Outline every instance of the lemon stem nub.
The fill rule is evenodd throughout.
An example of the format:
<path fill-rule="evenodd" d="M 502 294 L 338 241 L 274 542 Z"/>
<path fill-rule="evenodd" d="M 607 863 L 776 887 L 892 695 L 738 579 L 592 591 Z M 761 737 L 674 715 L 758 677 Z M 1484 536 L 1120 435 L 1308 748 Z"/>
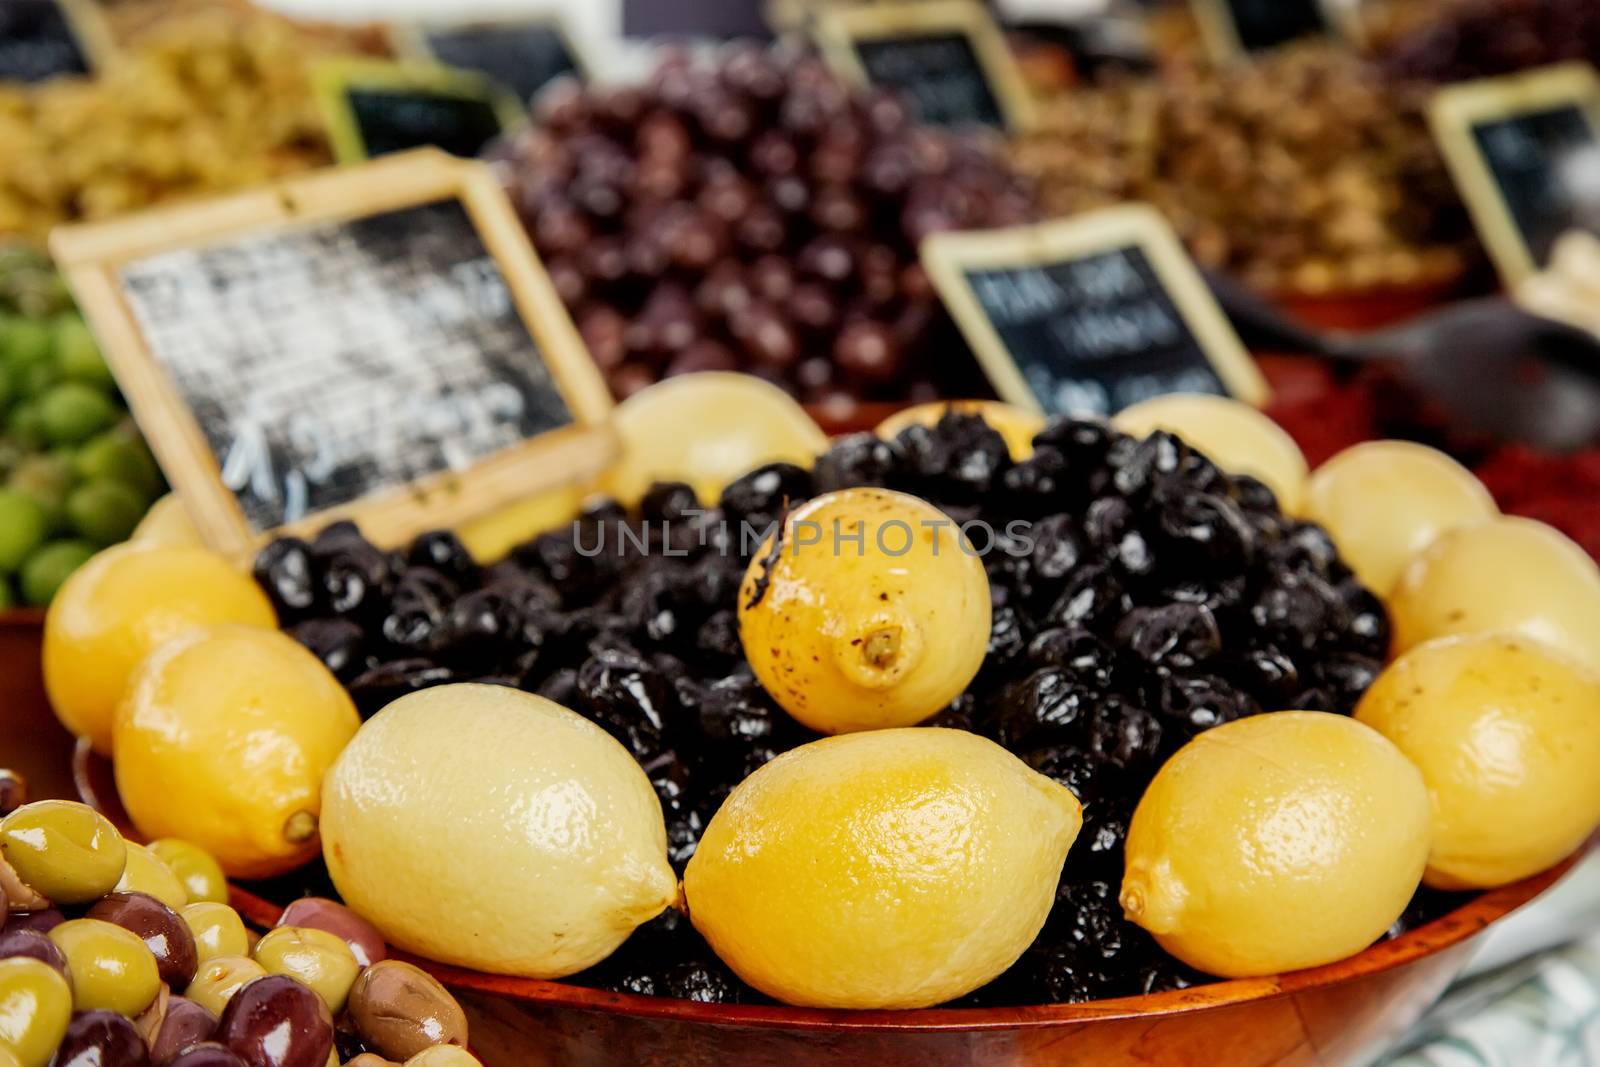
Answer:
<path fill-rule="evenodd" d="M 292 844 L 300 844 L 308 841 L 318 833 L 318 820 L 315 814 L 306 810 L 300 810 L 293 813 L 284 823 L 283 832 L 285 840 Z"/>
<path fill-rule="evenodd" d="M 862 644 L 862 655 L 868 665 L 876 670 L 888 670 L 893 666 L 901 647 L 902 630 L 898 625 L 874 631 L 868 635 Z"/>

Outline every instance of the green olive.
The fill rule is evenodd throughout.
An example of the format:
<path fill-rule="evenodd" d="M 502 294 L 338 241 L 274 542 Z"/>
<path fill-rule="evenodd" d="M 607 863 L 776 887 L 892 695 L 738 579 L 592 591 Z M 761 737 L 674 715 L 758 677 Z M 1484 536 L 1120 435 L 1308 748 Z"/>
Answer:
<path fill-rule="evenodd" d="M 84 804 L 60 800 L 45 800 L 26 805 L 0 820 L 0 856 L 4 857 L 24 883 L 57 904 L 87 903 L 113 890 L 125 869 L 127 849 L 121 836 L 106 818 Z"/>
<path fill-rule="evenodd" d="M 266 933 L 254 948 L 253 957 L 269 973 L 289 976 L 310 988 L 324 1000 L 335 1016 L 343 1011 L 351 988 L 361 968 L 352 951 L 343 939 L 323 930 L 290 926 L 276 928 Z"/>
<path fill-rule="evenodd" d="M 178 877 L 165 862 L 146 847 L 128 841 L 126 868 L 114 891 L 124 893 L 137 892 L 149 895 L 176 911 L 188 905 L 188 894 Z"/>
<path fill-rule="evenodd" d="M 240 988 L 257 978 L 263 977 L 267 974 L 261 965 L 245 956 L 222 956 L 207 961 L 201 965 L 194 980 L 184 993 L 185 997 L 205 1008 L 220 1018 L 229 1001 Z"/>
<path fill-rule="evenodd" d="M 57 925 L 48 934 L 67 958 L 69 972 L 72 976 L 74 1006 L 76 1011 L 108 1010 L 133 1018 L 145 1010 L 155 999 L 161 984 L 157 961 L 139 936 L 126 929 L 98 919 L 76 919 Z"/>
<path fill-rule="evenodd" d="M 249 937 L 242 920 L 234 909 L 225 904 L 210 902 L 199 902 L 182 907 L 180 914 L 192 932 L 196 945 L 198 959 L 201 964 L 220 957 L 248 957 L 250 950 Z"/>
<path fill-rule="evenodd" d="M 46 1067 L 62 1039 L 73 1012 L 73 995 L 66 979 L 53 967 L 35 958 L 19 956 L 0 960 L 0 1054 L 10 1049 L 20 1067 Z"/>
<path fill-rule="evenodd" d="M 469 1052 L 459 1046 L 450 1044 L 439 1044 L 424 1049 L 405 1061 L 404 1067 L 482 1067 L 480 1061 Z"/>
<path fill-rule="evenodd" d="M 228 899 L 228 888 L 225 874 L 213 856 L 200 847 L 177 839 L 167 838 L 152 842 L 148 849 L 166 863 L 184 886 L 189 902 L 206 901 L 225 904 Z"/>

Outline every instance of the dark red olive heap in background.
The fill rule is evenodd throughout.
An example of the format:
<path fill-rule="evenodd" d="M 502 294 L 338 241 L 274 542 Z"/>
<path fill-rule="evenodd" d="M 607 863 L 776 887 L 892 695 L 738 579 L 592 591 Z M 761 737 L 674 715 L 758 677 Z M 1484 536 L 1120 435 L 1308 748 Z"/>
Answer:
<path fill-rule="evenodd" d="M 918 241 L 936 231 L 1016 224 L 1032 218 L 1032 196 L 985 143 L 914 125 L 897 98 L 849 89 L 817 58 L 738 43 L 703 61 L 669 51 L 642 87 L 554 90 L 539 101 L 536 124 L 494 152 L 515 204 L 595 359 L 620 397 L 663 377 L 700 370 L 746 370 L 778 383 L 806 402 L 848 407 L 851 399 L 914 399 L 986 393 L 970 356 L 917 264 Z"/>

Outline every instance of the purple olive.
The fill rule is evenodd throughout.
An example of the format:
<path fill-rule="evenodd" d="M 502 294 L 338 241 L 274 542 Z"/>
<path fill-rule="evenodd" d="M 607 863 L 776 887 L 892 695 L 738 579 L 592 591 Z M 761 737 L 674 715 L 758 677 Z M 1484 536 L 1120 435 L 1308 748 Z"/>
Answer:
<path fill-rule="evenodd" d="M 213 1042 L 202 1042 L 191 1047 L 169 1062 L 169 1067 L 251 1067 L 248 1063 L 238 1055 L 223 1045 Z"/>
<path fill-rule="evenodd" d="M 196 1002 L 174 995 L 169 998 L 165 1017 L 151 1044 L 151 1060 L 155 1067 L 163 1067 L 197 1044 L 208 1041 L 216 1032 L 218 1020 L 211 1012 Z"/>
<path fill-rule="evenodd" d="M 237 991 L 224 1009 L 217 1031 L 217 1039 L 238 1055 L 248 1067 L 323 1067 L 334 1044 L 333 1019 L 325 1002 L 314 991 L 285 975 L 270 975 L 253 980 Z"/>
<path fill-rule="evenodd" d="M 86 912 L 86 917 L 105 921 L 128 930 L 142 939 L 156 960 L 161 980 L 174 989 L 185 989 L 194 978 L 198 965 L 197 949 L 190 927 L 175 911 L 154 897 L 141 893 L 110 893 L 98 901 Z"/>
<path fill-rule="evenodd" d="M 15 912 L 10 915 L 5 927 L 7 933 L 18 930 L 32 930 L 41 933 L 46 933 L 66 920 L 64 914 L 57 909 L 50 908 L 31 912 Z"/>
<path fill-rule="evenodd" d="M 386 946 L 383 938 L 376 928 L 343 904 L 326 898 L 305 897 L 288 904 L 276 925 L 318 929 L 334 935 L 344 940 L 361 966 L 369 966 L 386 958 Z"/>
<path fill-rule="evenodd" d="M 70 979 L 66 957 L 60 948 L 44 933 L 37 930 L 9 925 L 0 936 L 0 959 L 15 957 L 30 957 L 45 962 Z"/>
<path fill-rule="evenodd" d="M 0 768 L 0 817 L 7 814 L 26 804 L 27 792 L 26 781 L 20 773 L 8 768 Z"/>
<path fill-rule="evenodd" d="M 78 1014 L 70 1021 L 53 1061 L 54 1067 L 148 1067 L 149 1059 L 147 1048 L 133 1022 L 124 1016 L 112 1011 L 96 1010 Z"/>

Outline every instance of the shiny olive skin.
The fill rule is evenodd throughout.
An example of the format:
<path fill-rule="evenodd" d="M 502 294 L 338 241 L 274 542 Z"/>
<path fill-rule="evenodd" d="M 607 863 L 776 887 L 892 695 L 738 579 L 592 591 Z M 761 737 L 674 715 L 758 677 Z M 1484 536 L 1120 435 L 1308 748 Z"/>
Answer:
<path fill-rule="evenodd" d="M 253 958 L 271 974 L 281 974 L 294 978 L 322 997 L 332 1013 L 337 1014 L 344 1010 L 349 991 L 362 967 L 343 938 L 323 930 L 281 925 L 264 935 L 253 950 Z"/>
<path fill-rule="evenodd" d="M 214 902 L 199 902 L 188 905 L 180 911 L 181 916 L 193 935 L 200 964 L 221 957 L 249 956 L 250 948 L 248 934 L 241 918 L 230 906 Z"/>
<path fill-rule="evenodd" d="M 127 851 L 125 843 L 110 821 L 84 804 L 59 800 L 47 800 L 25 805 L 0 820 L 0 852 L 24 883 L 57 904 L 87 903 L 112 890 L 124 872 Z"/>
<path fill-rule="evenodd" d="M 72 979 L 74 1006 L 77 1011 L 110 1010 L 131 1017 L 139 1015 L 154 1001 L 161 984 L 156 958 L 134 932 L 98 919 L 87 918 L 67 921 L 49 932 L 49 936 L 65 954 Z"/>
<path fill-rule="evenodd" d="M 222 956 L 202 962 L 194 980 L 183 995 L 220 1017 L 230 999 L 246 984 L 266 975 L 264 969 L 253 960 L 243 956 Z"/>
<path fill-rule="evenodd" d="M 25 957 L 0 960 L 0 1047 L 9 1047 L 23 1067 L 45 1067 L 65 1032 L 72 1013 L 72 993 L 67 981 L 61 974 L 44 962 Z"/>
<path fill-rule="evenodd" d="M 348 1012 L 365 1042 L 388 1059 L 402 1063 L 428 1046 L 444 1043 L 468 1045 L 467 1021 L 459 1004 L 434 978 L 409 963 L 389 959 L 365 969 L 357 979 L 350 993 Z"/>
<path fill-rule="evenodd" d="M 151 896 L 175 910 L 185 907 L 189 903 L 188 892 L 168 865 L 146 847 L 129 842 L 126 846 L 127 853 L 125 871 L 112 891 L 124 893 L 141 893 Z"/>
<path fill-rule="evenodd" d="M 198 966 L 197 950 L 192 932 L 176 911 L 155 897 L 141 893 L 115 892 L 104 897 L 89 908 L 85 917 L 106 921 L 130 931 L 142 940 L 156 960 L 161 981 L 174 989 L 185 989 L 193 979 Z"/>
<path fill-rule="evenodd" d="M 184 997 L 172 996 L 169 1000 L 165 1019 L 150 1044 L 152 1065 L 160 1067 L 173 1060 L 192 1046 L 211 1039 L 215 1032 L 218 1021 L 215 1015 L 200 1005 Z"/>
<path fill-rule="evenodd" d="M 213 1042 L 204 1042 L 191 1047 L 170 1062 L 170 1067 L 251 1067 L 241 1057 L 223 1045 Z"/>
<path fill-rule="evenodd" d="M 106 1010 L 93 1010 L 77 1015 L 68 1027 L 55 1058 L 54 1067 L 146 1067 L 150 1063 L 146 1046 L 132 1022 L 121 1014 Z"/>
<path fill-rule="evenodd" d="M 324 1067 L 334 1046 L 333 1018 L 321 996 L 286 975 L 269 975 L 248 983 L 231 999 L 220 1020 L 216 1036 L 218 1041 L 237 1053 L 251 1067 Z"/>
<path fill-rule="evenodd" d="M 0 934 L 0 959 L 24 957 L 36 959 L 49 965 L 70 980 L 67 967 L 67 959 L 59 947 L 43 932 L 34 929 L 8 926 Z"/>
<path fill-rule="evenodd" d="M 3 928 L 8 932 L 16 930 L 32 930 L 42 933 L 46 933 L 66 920 L 65 916 L 59 909 L 48 908 L 37 911 L 13 912 Z"/>
<path fill-rule="evenodd" d="M 286 907 L 277 925 L 301 927 L 326 931 L 344 940 L 361 966 L 368 966 L 386 959 L 386 945 L 382 936 L 375 927 L 342 903 L 321 897 L 306 897 L 294 901 Z"/>
<path fill-rule="evenodd" d="M 210 853 L 196 845 L 173 838 L 155 840 L 148 847 L 153 854 L 166 863 L 185 888 L 190 903 L 202 901 L 226 903 L 229 898 L 226 877 L 219 864 Z"/>

